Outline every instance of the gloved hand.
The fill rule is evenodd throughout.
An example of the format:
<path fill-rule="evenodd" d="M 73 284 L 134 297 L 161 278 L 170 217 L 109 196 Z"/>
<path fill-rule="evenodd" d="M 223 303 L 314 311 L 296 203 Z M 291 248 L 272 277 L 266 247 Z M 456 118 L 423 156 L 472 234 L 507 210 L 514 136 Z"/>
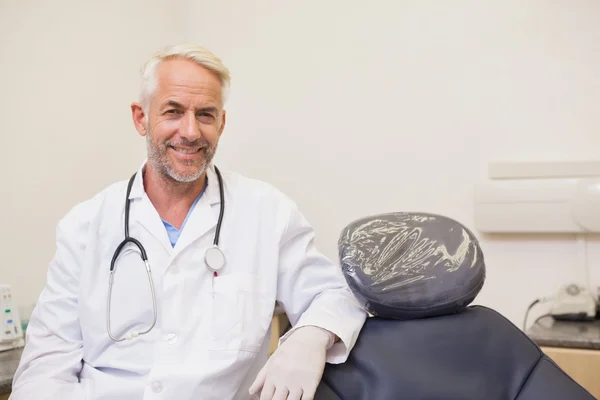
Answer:
<path fill-rule="evenodd" d="M 276 350 L 259 373 L 249 391 L 251 396 L 260 392 L 260 400 L 312 400 L 323 375 L 326 359 L 326 353 L 333 343 L 334 334 L 321 328 L 313 326 L 304 326 L 292 333 Z"/>

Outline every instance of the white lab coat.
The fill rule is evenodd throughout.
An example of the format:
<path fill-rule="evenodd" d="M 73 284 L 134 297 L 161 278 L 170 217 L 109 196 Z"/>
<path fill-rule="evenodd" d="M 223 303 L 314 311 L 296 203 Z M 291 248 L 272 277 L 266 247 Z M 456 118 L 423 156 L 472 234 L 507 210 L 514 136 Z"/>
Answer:
<path fill-rule="evenodd" d="M 204 263 L 204 251 L 212 245 L 220 204 L 217 176 L 212 166 L 208 172 L 208 186 L 189 218 L 176 245 L 173 249 L 160 217 L 145 193 L 139 172 L 131 190 L 130 233 L 145 246 L 152 270 L 158 306 L 158 321 L 151 333 L 120 343 L 113 342 L 107 334 L 106 319 L 109 266 L 114 250 L 124 237 L 124 206 L 127 181 L 112 185 L 91 199 L 75 206 L 57 225 L 57 251 L 48 269 L 47 284 L 30 319 L 23 356 L 13 381 L 12 400 L 153 399 L 248 399 L 248 388 L 267 358 L 271 320 L 276 300 L 281 304 L 295 329 L 304 325 L 316 325 L 332 331 L 341 339 L 327 353 L 328 363 L 344 363 L 364 323 L 366 314 L 356 303 L 337 266 L 316 250 L 312 228 L 291 200 L 268 184 L 233 173 L 223 173 L 226 203 L 219 243 L 227 258 L 227 265 L 215 279 Z M 136 247 L 128 246 L 117 262 L 111 305 L 111 328 L 114 335 L 122 337 L 132 330 L 143 331 L 152 321 L 153 312 L 149 281 Z"/>

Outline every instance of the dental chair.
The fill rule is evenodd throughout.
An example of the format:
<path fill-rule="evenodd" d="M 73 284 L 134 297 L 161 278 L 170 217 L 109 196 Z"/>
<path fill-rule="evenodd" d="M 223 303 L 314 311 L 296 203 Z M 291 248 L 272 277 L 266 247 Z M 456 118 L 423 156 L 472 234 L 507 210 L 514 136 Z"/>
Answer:
<path fill-rule="evenodd" d="M 466 227 L 451 219 L 437 215 L 421 213 L 392 213 L 367 217 L 354 222 L 344 229 L 339 240 L 339 253 L 344 275 L 357 300 L 370 314 L 347 361 L 342 364 L 327 364 L 314 400 L 590 400 L 595 398 L 574 381 L 550 359 L 520 330 L 500 314 L 489 308 L 470 305 L 482 288 L 485 278 L 484 256 L 476 238 Z M 511 297 L 510 287 L 506 287 L 506 296 Z"/>

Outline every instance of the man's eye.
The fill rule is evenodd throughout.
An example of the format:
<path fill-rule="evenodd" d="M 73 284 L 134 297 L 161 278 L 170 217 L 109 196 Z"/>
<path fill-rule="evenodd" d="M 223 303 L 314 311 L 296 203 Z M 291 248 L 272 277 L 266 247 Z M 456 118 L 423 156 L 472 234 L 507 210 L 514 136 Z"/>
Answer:
<path fill-rule="evenodd" d="M 179 110 L 174 109 L 170 109 L 165 112 L 168 114 L 178 114 L 179 112 Z"/>
<path fill-rule="evenodd" d="M 214 116 L 212 114 L 208 113 L 200 113 L 196 116 L 200 119 L 204 121 L 213 120 L 214 118 Z"/>

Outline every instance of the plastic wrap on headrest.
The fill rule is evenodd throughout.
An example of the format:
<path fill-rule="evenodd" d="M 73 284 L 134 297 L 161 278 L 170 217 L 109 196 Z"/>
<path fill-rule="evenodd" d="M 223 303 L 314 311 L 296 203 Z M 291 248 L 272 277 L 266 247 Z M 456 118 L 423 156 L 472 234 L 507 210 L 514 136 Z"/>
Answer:
<path fill-rule="evenodd" d="M 447 217 L 425 213 L 398 212 L 367 217 L 353 222 L 343 230 L 339 240 L 339 253 L 343 273 L 356 298 L 368 312 L 376 316 L 397 319 L 412 319 L 435 316 L 459 312 L 470 304 L 482 288 L 485 278 L 485 268 L 484 257 L 476 237 L 463 225 Z"/>

